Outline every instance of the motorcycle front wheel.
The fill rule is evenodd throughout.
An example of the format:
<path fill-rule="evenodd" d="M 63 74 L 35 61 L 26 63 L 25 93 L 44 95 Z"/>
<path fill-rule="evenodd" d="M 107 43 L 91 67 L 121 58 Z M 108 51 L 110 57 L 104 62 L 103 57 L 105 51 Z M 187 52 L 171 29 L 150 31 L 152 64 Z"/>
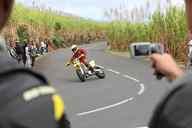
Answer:
<path fill-rule="evenodd" d="M 86 78 L 85 74 L 79 69 L 75 71 L 77 72 L 76 73 L 79 78 L 82 82 L 85 82 Z"/>

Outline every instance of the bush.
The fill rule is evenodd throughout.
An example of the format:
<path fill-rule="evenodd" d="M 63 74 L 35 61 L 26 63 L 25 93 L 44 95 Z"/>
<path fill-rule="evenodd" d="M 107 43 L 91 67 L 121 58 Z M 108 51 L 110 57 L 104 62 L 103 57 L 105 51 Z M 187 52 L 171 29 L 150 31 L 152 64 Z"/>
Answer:
<path fill-rule="evenodd" d="M 17 29 L 17 34 L 20 42 L 23 43 L 27 40 L 29 40 L 29 36 L 27 26 L 25 25 L 20 25 Z"/>
<path fill-rule="evenodd" d="M 52 37 L 52 41 L 54 45 L 58 48 L 63 47 L 64 41 L 64 40 L 60 35 L 56 34 Z"/>
<path fill-rule="evenodd" d="M 18 36 L 21 41 L 29 37 L 27 36 L 30 35 L 30 40 L 35 40 L 39 38 L 50 38 L 50 37 L 54 39 L 55 44 L 60 47 L 60 42 L 64 40 L 64 42 L 69 43 L 71 43 L 67 45 L 69 46 L 73 43 L 75 43 L 71 41 L 74 41 L 79 44 L 82 44 L 88 40 L 89 40 L 93 41 L 97 39 L 101 39 L 103 33 L 106 29 L 106 23 L 97 22 L 92 20 L 88 20 L 77 16 L 68 16 L 59 12 L 49 9 L 42 9 L 38 7 L 33 8 L 25 7 L 24 5 L 20 4 L 16 4 L 16 5 L 13 10 L 13 12 L 10 18 L 10 21 L 4 31 L 6 33 L 11 33 L 6 35 L 12 35 L 13 40 L 17 38 L 16 36 L 12 34 L 13 33 L 17 33 Z M 88 31 L 90 33 L 98 33 L 99 36 L 96 37 L 96 34 L 92 34 L 90 38 L 87 35 Z M 20 26 L 21 23 L 27 25 L 26 27 Z M 58 35 L 59 35 L 66 38 L 61 39 Z M 82 35 L 82 33 L 84 38 L 78 38 Z M 54 34 L 57 33 L 56 35 Z"/>
<path fill-rule="evenodd" d="M 55 31 L 57 31 L 61 30 L 62 27 L 60 23 L 58 22 L 56 22 L 54 27 Z"/>
<path fill-rule="evenodd" d="M 168 47 L 171 53 L 175 58 L 183 61 L 186 55 L 184 54 L 186 53 L 184 47 L 186 44 L 187 27 L 186 16 L 184 8 L 174 7 L 176 6 L 169 6 L 171 7 L 167 8 L 166 12 L 162 12 L 158 10 L 152 15 L 150 20 L 146 22 L 137 23 L 124 21 L 115 21 L 111 23 L 109 29 L 108 27 L 107 35 L 108 41 L 111 46 L 112 51 L 113 50 L 117 50 L 122 51 L 122 48 L 118 45 L 129 45 L 130 43 L 137 42 L 154 42 L 165 43 Z"/>

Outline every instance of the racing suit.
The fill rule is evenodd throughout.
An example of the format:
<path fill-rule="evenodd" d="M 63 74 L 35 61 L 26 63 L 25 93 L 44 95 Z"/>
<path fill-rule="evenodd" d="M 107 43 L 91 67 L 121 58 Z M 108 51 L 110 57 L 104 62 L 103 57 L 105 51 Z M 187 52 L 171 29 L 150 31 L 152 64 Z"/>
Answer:
<path fill-rule="evenodd" d="M 85 49 L 81 48 L 77 49 L 76 51 L 73 55 L 71 59 L 72 62 L 74 59 L 78 59 L 80 62 L 81 63 L 85 65 L 89 70 L 93 72 L 93 69 L 87 61 L 87 51 Z"/>
<path fill-rule="evenodd" d="M 73 55 L 71 59 L 72 62 L 74 59 L 79 59 L 80 63 L 87 65 L 87 60 L 86 62 L 87 56 L 86 58 L 87 54 L 87 53 L 85 49 L 80 48 L 78 49 L 77 50 Z"/>

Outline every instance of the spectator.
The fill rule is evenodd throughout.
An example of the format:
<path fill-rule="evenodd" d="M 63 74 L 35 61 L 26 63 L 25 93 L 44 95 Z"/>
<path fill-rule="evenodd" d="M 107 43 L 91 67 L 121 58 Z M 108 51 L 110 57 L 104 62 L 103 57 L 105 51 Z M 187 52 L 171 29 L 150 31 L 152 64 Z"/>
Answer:
<path fill-rule="evenodd" d="M 37 53 L 38 56 L 41 55 L 41 47 L 39 41 L 36 41 Z"/>
<path fill-rule="evenodd" d="M 190 39 L 188 45 L 188 55 L 190 58 L 192 51 L 192 39 Z"/>
<path fill-rule="evenodd" d="M 188 56 L 187 69 L 190 69 L 192 62 L 192 39 L 190 39 L 187 45 L 188 45 Z"/>
<path fill-rule="evenodd" d="M 10 41 L 8 48 L 9 55 L 13 58 L 17 60 L 17 56 L 15 48 L 12 41 L 11 43 Z"/>
<path fill-rule="evenodd" d="M 25 52 L 26 60 L 25 64 L 27 64 L 25 66 L 29 68 L 30 68 L 32 63 L 31 59 L 31 55 L 30 52 L 31 52 L 30 48 L 31 50 L 30 45 L 31 44 L 27 43 L 25 45 Z"/>
<path fill-rule="evenodd" d="M 16 45 L 15 48 L 17 56 L 18 63 L 19 63 L 24 59 L 25 59 L 24 55 L 25 53 L 24 48 L 20 42 L 18 41 L 16 41 Z M 25 66 L 24 60 L 23 63 Z"/>
<path fill-rule="evenodd" d="M 44 41 L 41 41 L 40 45 L 41 43 L 41 55 L 43 55 L 45 53 L 46 45 Z"/>
<path fill-rule="evenodd" d="M 45 50 L 46 48 L 45 52 L 48 53 L 49 45 L 48 43 L 50 42 L 46 39 L 45 42 Z"/>
<path fill-rule="evenodd" d="M 183 77 L 183 79 L 178 80 L 175 84 L 176 88 L 171 91 L 160 103 L 156 109 L 153 116 L 149 126 L 149 128 L 183 128 L 192 127 L 192 123 L 190 119 L 192 117 L 192 113 L 190 113 L 192 109 L 192 104 L 189 103 L 190 97 L 187 96 L 192 96 L 192 90 L 191 86 L 192 82 L 191 77 L 190 75 L 185 77 L 183 71 L 178 67 L 176 63 L 170 55 L 166 54 L 161 55 L 157 54 L 153 54 L 151 58 L 154 66 L 155 68 L 155 72 L 158 72 L 166 76 L 170 81 L 174 81 L 175 80 Z"/>
<path fill-rule="evenodd" d="M 34 67 L 35 62 L 37 55 L 37 49 L 36 45 L 32 40 L 31 44 L 32 44 L 30 49 L 31 59 L 32 61 L 31 66 Z"/>
<path fill-rule="evenodd" d="M 185 75 L 182 70 L 178 67 L 176 63 L 170 55 L 166 54 L 161 55 L 155 54 L 151 56 L 151 57 L 155 71 L 160 73 L 166 76 L 169 80 L 174 81 L 175 81 L 174 86 L 174 87 L 163 99 L 159 104 L 155 110 L 155 111 L 149 124 L 149 128 L 191 128 L 192 126 L 192 104 L 191 100 L 192 94 L 192 74 Z M 192 0 L 185 0 L 189 26 L 190 34 L 192 31 Z"/>
<path fill-rule="evenodd" d="M 70 128 L 70 124 L 66 116 L 64 109 L 64 104 L 61 98 L 57 93 L 53 87 L 51 87 L 45 77 L 31 70 L 22 68 L 5 54 L 0 54 L 1 59 L 0 60 L 0 86 L 1 84 L 0 93 L 0 128 Z M 3 25 L 6 23 L 14 1 L 12 0 L 0 0 L 0 29 L 2 29 Z M 4 53 L 4 49 L 0 49 L 0 53 Z M 4 44 L 0 46 L 6 46 Z"/>

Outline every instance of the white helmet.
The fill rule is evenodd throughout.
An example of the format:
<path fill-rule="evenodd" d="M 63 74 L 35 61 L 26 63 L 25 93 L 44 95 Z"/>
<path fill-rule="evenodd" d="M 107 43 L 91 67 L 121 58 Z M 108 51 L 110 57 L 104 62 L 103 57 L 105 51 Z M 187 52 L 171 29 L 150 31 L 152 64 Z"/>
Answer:
<path fill-rule="evenodd" d="M 76 49 L 77 49 L 77 45 L 72 45 L 71 48 L 71 50 Z"/>

